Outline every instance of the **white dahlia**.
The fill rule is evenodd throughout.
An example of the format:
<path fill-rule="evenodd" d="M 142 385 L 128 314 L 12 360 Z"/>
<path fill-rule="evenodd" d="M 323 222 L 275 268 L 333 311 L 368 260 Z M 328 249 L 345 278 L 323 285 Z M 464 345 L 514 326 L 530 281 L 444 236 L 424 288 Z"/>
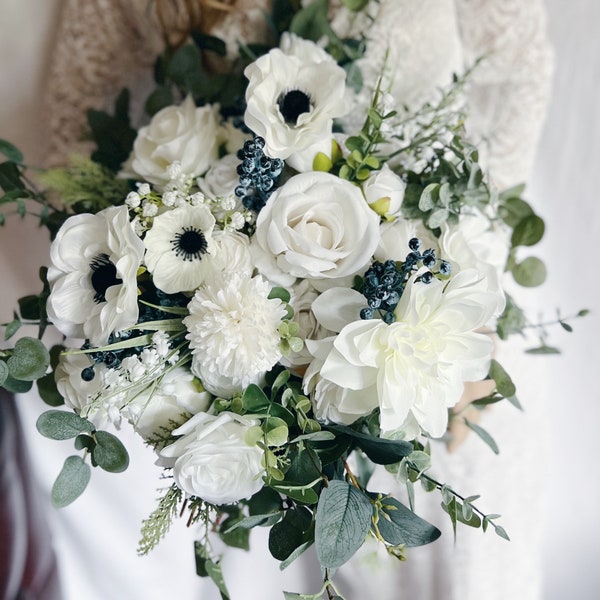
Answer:
<path fill-rule="evenodd" d="M 267 299 L 272 287 L 260 276 L 253 277 L 235 272 L 225 281 L 208 282 L 198 289 L 188 306 L 190 315 L 183 320 L 189 332 L 187 336 L 193 353 L 192 372 L 200 379 L 207 390 L 216 395 L 230 397 L 251 383 L 259 383 L 266 372 L 272 368 L 281 357 L 278 328 L 286 313 L 283 303 L 278 299 Z"/>
<path fill-rule="evenodd" d="M 167 293 L 191 291 L 197 288 L 212 271 L 211 263 L 214 246 L 212 235 L 215 219 L 206 205 L 193 206 L 186 204 L 166 212 L 154 218 L 152 229 L 146 235 L 144 242 L 146 249 L 145 263 L 153 277 L 153 282 L 158 288 Z"/>
<path fill-rule="evenodd" d="M 96 214 L 81 214 L 70 217 L 59 230 L 50 250 L 51 265 L 48 271 L 50 294 L 47 304 L 48 315 L 53 324 L 66 336 L 89 339 L 91 343 L 98 346 L 104 344 L 112 333 L 116 333 L 136 323 L 138 316 L 137 293 L 137 272 L 143 258 L 144 246 L 130 224 L 127 206 L 108 208 Z"/>
<path fill-rule="evenodd" d="M 381 427 L 384 432 L 391 433 L 406 426 L 407 418 L 412 414 L 421 428 L 434 437 L 442 436 L 447 427 L 447 411 L 457 403 L 461 396 L 464 382 L 481 380 L 487 375 L 493 347 L 490 337 L 476 331 L 501 309 L 503 302 L 501 294 L 490 291 L 485 277 L 472 269 L 459 272 L 446 285 L 435 278 L 430 284 L 416 282 L 416 275 L 408 283 L 395 311 L 396 321 L 389 325 L 378 319 L 353 321 L 341 330 L 319 373 L 322 378 L 350 390 L 369 392 L 375 388 L 380 411 Z"/>

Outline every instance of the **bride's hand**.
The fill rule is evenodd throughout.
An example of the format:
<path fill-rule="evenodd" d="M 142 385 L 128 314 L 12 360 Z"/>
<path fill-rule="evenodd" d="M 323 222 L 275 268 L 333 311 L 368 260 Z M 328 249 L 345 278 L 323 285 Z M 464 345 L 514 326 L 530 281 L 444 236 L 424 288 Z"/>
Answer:
<path fill-rule="evenodd" d="M 465 382 L 463 394 L 460 401 L 452 410 L 456 416 L 450 420 L 449 427 L 449 439 L 447 443 L 447 447 L 450 452 L 454 451 L 463 443 L 470 431 L 469 427 L 464 423 L 464 417 L 471 422 L 476 423 L 480 420 L 482 410 L 471 405 L 473 401 L 490 395 L 494 390 L 496 386 L 495 382 L 491 379 L 478 382 Z"/>

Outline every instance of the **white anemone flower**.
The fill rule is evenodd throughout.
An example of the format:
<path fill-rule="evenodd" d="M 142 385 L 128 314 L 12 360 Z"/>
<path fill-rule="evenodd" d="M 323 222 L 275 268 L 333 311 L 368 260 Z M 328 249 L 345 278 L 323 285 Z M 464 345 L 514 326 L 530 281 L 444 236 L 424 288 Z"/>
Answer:
<path fill-rule="evenodd" d="M 429 285 L 416 280 L 417 274 L 409 281 L 395 311 L 396 321 L 389 325 L 378 319 L 354 321 L 342 328 L 322 366 L 320 377 L 349 390 L 376 391 L 382 431 L 390 434 L 404 427 L 411 414 L 422 429 L 434 437 L 443 436 L 447 426 L 447 411 L 460 400 L 464 381 L 479 381 L 487 375 L 494 345 L 489 336 L 476 331 L 503 308 L 503 298 L 501 293 L 490 291 L 485 277 L 472 268 L 458 273 L 446 285 L 435 278 Z"/>
<path fill-rule="evenodd" d="M 212 236 L 215 220 L 209 208 L 205 205 L 194 206 L 187 204 L 166 212 L 154 218 L 152 229 L 146 235 L 144 241 L 146 249 L 145 263 L 153 277 L 153 281 L 157 288 L 167 293 L 175 293 L 195 290 L 212 271 L 211 262 L 214 251 L 214 242 Z"/>
<path fill-rule="evenodd" d="M 280 337 L 278 328 L 286 313 L 283 303 L 278 299 L 267 299 L 272 286 L 260 276 L 253 277 L 240 273 L 233 273 L 226 280 L 218 279 L 207 283 L 198 289 L 188 306 L 190 315 L 183 320 L 189 332 L 187 336 L 193 355 L 191 370 L 200 379 L 207 390 L 217 396 L 230 397 L 251 383 L 259 383 L 267 371 L 271 369 L 281 357 L 279 346 Z"/>
<path fill-rule="evenodd" d="M 313 155 L 320 150 L 330 153 L 333 119 L 347 113 L 345 97 L 345 72 L 324 50 L 308 40 L 303 40 L 291 34 L 283 34 L 281 47 L 272 50 L 247 67 L 244 74 L 249 80 L 246 96 L 247 106 L 244 123 L 255 133 L 265 139 L 265 153 L 274 158 L 287 159 L 315 147 Z M 309 162 L 312 167 L 312 156 Z"/>
<path fill-rule="evenodd" d="M 112 333 L 116 333 L 135 324 L 138 317 L 137 292 L 137 272 L 143 258 L 144 246 L 132 228 L 126 206 L 108 208 L 96 214 L 81 214 L 70 217 L 59 230 L 50 250 L 51 265 L 47 273 L 51 291 L 47 305 L 48 314 L 53 324 L 66 336 L 89 339 L 91 343 L 98 346 L 104 344 Z"/>

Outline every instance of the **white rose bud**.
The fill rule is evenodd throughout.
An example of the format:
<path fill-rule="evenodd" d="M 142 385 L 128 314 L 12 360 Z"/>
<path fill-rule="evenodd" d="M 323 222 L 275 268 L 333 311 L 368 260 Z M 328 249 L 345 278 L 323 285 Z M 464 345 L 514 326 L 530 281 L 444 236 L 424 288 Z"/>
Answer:
<path fill-rule="evenodd" d="M 362 184 L 363 192 L 367 201 L 373 210 L 382 217 L 389 219 L 395 216 L 399 213 L 404 197 L 406 186 L 405 182 L 388 167 L 385 163 L 382 169 L 372 173 L 368 179 Z"/>

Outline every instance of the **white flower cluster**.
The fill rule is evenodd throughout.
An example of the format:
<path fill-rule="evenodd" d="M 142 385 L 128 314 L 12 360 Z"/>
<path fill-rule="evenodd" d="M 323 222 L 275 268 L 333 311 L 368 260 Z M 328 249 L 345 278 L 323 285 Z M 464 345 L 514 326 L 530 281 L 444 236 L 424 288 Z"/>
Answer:
<path fill-rule="evenodd" d="M 509 242 L 491 226 L 488 217 L 476 211 L 442 227 L 439 236 L 401 215 L 407 184 L 388 164 L 377 162 L 366 175 L 351 182 L 333 173 L 312 170 L 318 152 L 332 158 L 333 120 L 347 113 L 345 73 L 320 46 L 286 33 L 280 46 L 248 66 L 245 125 L 264 141 L 261 169 L 277 158 L 286 162 L 281 180 L 271 180 L 263 173 L 257 183 L 273 190 L 256 216 L 238 196 L 241 172 L 236 152 L 248 137 L 220 119 L 218 105 L 196 107 L 191 97 L 157 113 L 139 133 L 123 173 L 142 180 L 120 206 L 67 219 L 52 245 L 48 315 L 67 337 L 85 339 L 99 358 L 93 362 L 83 353 L 64 353 L 56 372 L 58 388 L 69 406 L 96 422 L 127 420 L 161 451 L 161 465 L 172 467 L 176 484 L 187 493 L 218 505 L 251 496 L 263 486 L 263 450 L 246 434 L 261 423 L 216 407 L 215 396 L 233 405 L 252 383 L 263 387 L 266 374 L 278 365 L 289 370 L 311 400 L 315 419 L 348 425 L 378 409 L 382 434 L 392 437 L 441 436 L 446 431 L 448 410 L 459 401 L 464 383 L 487 376 L 493 344 L 480 330 L 504 307 L 500 281 Z M 450 263 L 453 274 L 432 273 L 426 266 L 411 274 L 387 318 L 372 311 L 365 318 L 366 296 L 352 288 L 356 277 L 362 277 L 377 261 L 401 268 L 413 237 Z M 294 351 L 283 357 L 282 325 L 304 343 L 287 344 Z M 289 308 L 271 289 L 283 285 L 290 293 Z M 117 367 L 102 357 L 113 352 Z"/>

